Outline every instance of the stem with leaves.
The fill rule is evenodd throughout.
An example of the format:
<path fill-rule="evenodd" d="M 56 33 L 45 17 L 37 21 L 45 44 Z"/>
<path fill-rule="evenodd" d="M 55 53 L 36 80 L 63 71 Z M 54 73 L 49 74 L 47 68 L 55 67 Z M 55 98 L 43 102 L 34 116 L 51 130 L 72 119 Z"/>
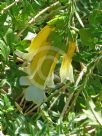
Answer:
<path fill-rule="evenodd" d="M 4 12 L 6 12 L 12 7 L 16 4 L 22 0 L 15 0 L 14 2 L 4 8 L 1 12 L 2 15 Z"/>

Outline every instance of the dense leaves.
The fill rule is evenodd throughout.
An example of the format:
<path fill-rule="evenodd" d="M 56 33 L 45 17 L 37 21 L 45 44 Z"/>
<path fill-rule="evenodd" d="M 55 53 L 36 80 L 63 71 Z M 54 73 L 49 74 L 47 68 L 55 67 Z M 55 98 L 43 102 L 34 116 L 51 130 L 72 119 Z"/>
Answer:
<path fill-rule="evenodd" d="M 23 136 L 23 135 L 32 136 L 57 136 L 64 135 L 73 136 L 101 136 L 102 134 L 102 2 L 98 0 L 87 0 L 83 1 L 79 0 L 78 1 L 72 0 L 58 0 L 60 1 L 52 0 L 14 0 L 1 0 L 0 3 L 0 135 L 7 135 L 14 136 L 18 135 Z M 26 67 L 35 63 L 32 63 L 31 54 L 28 56 L 25 55 L 29 52 L 28 48 L 31 42 L 32 36 L 36 36 L 46 25 L 48 25 L 55 30 L 51 32 L 51 34 L 44 40 L 49 43 L 51 47 L 55 48 L 57 52 L 61 51 L 57 59 L 56 67 L 53 71 L 54 86 L 52 89 L 48 86 L 44 87 L 43 92 L 34 86 L 33 85 L 29 86 L 32 82 L 31 79 L 32 73 L 30 73 L 29 82 L 28 80 L 24 81 L 22 77 L 27 77 L 29 72 L 27 71 Z M 74 82 L 70 82 L 72 79 L 61 81 L 59 71 L 63 60 L 63 57 L 69 48 L 69 44 L 68 44 L 70 40 L 76 42 L 76 48 L 71 59 L 71 66 L 72 72 L 69 74 L 73 74 Z M 46 63 L 42 63 L 44 72 L 48 75 L 49 67 Z M 39 35 L 35 47 L 38 46 L 46 35 L 46 33 L 39 38 Z M 46 93 L 46 101 L 42 104 L 42 95 L 44 98 Z M 28 99 L 33 101 L 33 102 L 25 100 L 24 96 L 25 92 Z M 35 60 L 34 55 L 35 55 L 34 47 L 33 50 L 33 60 Z M 41 105 L 35 105 L 39 100 Z M 34 67 L 32 67 L 33 74 L 35 71 Z M 70 51 L 67 56 L 69 60 L 69 58 Z M 63 65 L 63 69 L 68 67 Z M 66 73 L 64 76 L 66 80 L 69 77 L 65 77 Z M 28 32 L 30 34 L 27 39 Z M 37 66 L 37 58 L 35 67 Z M 32 93 L 28 93 L 30 89 Z M 35 42 L 34 38 L 32 43 Z M 63 71 L 62 76 L 65 70 L 61 70 Z M 51 51 L 49 54 L 53 54 Z M 46 53 L 42 55 L 46 55 Z M 41 55 L 40 53 L 39 59 Z"/>

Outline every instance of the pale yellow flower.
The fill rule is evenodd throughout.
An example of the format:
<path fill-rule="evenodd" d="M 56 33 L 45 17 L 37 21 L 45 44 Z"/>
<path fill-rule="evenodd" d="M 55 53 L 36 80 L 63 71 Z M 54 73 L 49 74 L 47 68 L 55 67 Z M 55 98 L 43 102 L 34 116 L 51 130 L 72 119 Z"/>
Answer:
<path fill-rule="evenodd" d="M 34 39 L 33 38 L 30 45 L 27 49 L 28 53 L 24 55 L 24 59 L 29 60 L 27 61 L 31 61 L 33 57 L 39 50 L 39 48 L 41 53 L 41 48 L 45 46 L 48 46 L 49 45 L 48 40 L 48 38 L 51 32 L 54 31 L 54 27 L 51 27 L 47 25 L 45 27 L 41 29 L 41 30 Z"/>
<path fill-rule="evenodd" d="M 27 65 L 24 71 L 28 74 L 27 76 L 23 77 L 22 76 L 20 82 L 21 80 L 22 85 L 28 85 L 28 86 L 25 90 L 24 88 L 25 98 L 28 100 L 30 100 L 36 103 L 37 104 L 41 104 L 46 98 L 44 90 L 46 86 L 50 87 L 54 87 L 54 80 L 53 82 L 54 77 L 54 73 L 55 67 L 57 63 L 60 51 L 55 49 L 51 44 L 48 39 L 48 38 L 51 33 L 51 32 L 55 30 L 56 29 L 47 25 L 37 34 L 37 36 L 31 41 L 31 45 L 30 45 L 27 50 L 29 52 L 25 54 L 24 53 L 23 58 L 27 60 Z M 73 69 L 71 62 L 72 62 L 72 58 L 74 54 L 76 46 L 76 42 L 74 42 L 70 41 L 68 45 L 68 49 L 67 53 L 63 56 L 62 64 L 61 65 L 60 72 L 61 82 L 64 82 L 65 80 L 69 80 L 72 82 L 74 82 Z"/>
<path fill-rule="evenodd" d="M 46 87 L 44 86 L 49 86 L 48 83 L 49 85 L 49 81 L 51 81 L 50 83 L 50 86 L 53 86 L 51 83 L 52 81 L 52 84 L 53 84 L 52 80 L 53 75 L 52 77 L 52 75 L 54 71 L 57 61 L 58 56 L 57 52 L 50 48 L 52 47 L 50 45 L 48 49 L 47 47 L 47 54 L 42 54 L 46 56 L 41 56 L 44 58 L 39 58 L 38 56 L 38 59 L 35 57 L 33 58 L 32 62 L 29 66 L 29 72 L 30 70 L 29 78 L 31 79 L 32 83 L 38 86 L 43 89 Z M 37 61 L 34 59 L 37 59 L 38 60 L 38 64 Z"/>
<path fill-rule="evenodd" d="M 60 72 L 61 82 L 64 82 L 66 80 L 70 80 L 68 81 L 74 82 L 73 69 L 73 67 L 71 63 L 72 62 L 72 58 L 74 54 L 76 47 L 76 42 L 70 41 L 69 42 L 68 49 L 67 53 L 63 56 L 62 64 L 61 65 Z"/>
<path fill-rule="evenodd" d="M 54 29 L 54 28 L 47 25 L 38 33 L 38 34 L 32 41 L 30 47 L 26 50 L 28 50 L 28 53 L 24 55 L 26 56 L 24 58 L 29 61 L 28 65 L 25 70 L 26 73 L 28 73 L 28 76 L 32 83 L 33 84 L 35 84 L 41 88 L 44 88 L 47 84 L 48 86 L 49 82 L 46 82 L 52 80 L 52 74 L 54 70 L 55 66 L 57 62 L 57 60 L 55 63 L 56 57 L 57 52 L 52 48 L 54 47 L 51 47 L 49 41 L 48 42 L 48 37 L 50 34 Z M 50 85 L 51 87 L 51 84 Z"/>

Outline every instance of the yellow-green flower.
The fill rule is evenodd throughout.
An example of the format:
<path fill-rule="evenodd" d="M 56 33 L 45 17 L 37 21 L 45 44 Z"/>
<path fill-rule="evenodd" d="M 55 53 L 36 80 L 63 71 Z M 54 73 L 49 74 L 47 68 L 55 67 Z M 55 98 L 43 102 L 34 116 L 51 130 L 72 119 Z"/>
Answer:
<path fill-rule="evenodd" d="M 54 31 L 54 27 L 51 27 L 47 25 L 42 29 L 41 30 L 37 35 L 31 42 L 31 44 L 27 49 L 28 53 L 24 55 L 24 59 L 29 60 L 27 61 L 31 61 L 33 57 L 39 50 L 40 49 L 41 51 L 41 48 L 49 45 L 48 40 L 48 38 L 51 32 Z"/>
<path fill-rule="evenodd" d="M 53 74 L 57 61 L 58 55 L 57 51 L 54 50 L 51 46 L 48 40 L 50 33 L 55 29 L 51 27 L 47 25 L 47 26 L 44 27 L 32 41 L 30 47 L 26 50 L 28 50 L 28 54 L 27 52 L 23 57 L 25 59 L 26 59 L 28 64 L 27 65 L 25 69 L 25 71 L 28 75 L 29 76 L 21 77 L 20 81 L 22 85 L 27 85 L 29 86 L 25 89 L 24 90 L 25 97 L 28 101 L 32 101 L 37 104 L 40 105 L 46 98 L 44 90 L 45 86 L 48 86 L 53 87 L 54 85 L 53 78 L 54 78 Z"/>
<path fill-rule="evenodd" d="M 21 77 L 20 81 L 22 85 L 23 84 L 28 85 L 28 86 L 25 90 L 24 88 L 25 98 L 28 100 L 33 101 L 37 104 L 41 104 L 46 98 L 44 90 L 46 86 L 50 87 L 54 87 L 54 80 L 53 82 L 54 76 L 54 70 L 58 60 L 59 55 L 60 57 L 60 53 L 59 49 L 57 50 L 52 46 L 48 38 L 50 36 L 51 32 L 55 30 L 56 29 L 47 25 L 37 34 L 37 36 L 31 41 L 31 45 L 30 45 L 27 50 L 29 52 L 27 53 L 22 57 L 27 60 L 27 65 L 25 69 L 24 67 L 24 70 L 28 75 L 24 77 Z M 72 58 L 74 54 L 76 47 L 76 42 L 70 41 L 69 40 L 68 49 L 68 50 L 66 54 L 64 54 L 60 70 L 60 74 L 61 82 L 64 82 L 65 80 L 69 80 L 72 82 L 74 82 L 73 69 L 71 62 L 72 62 Z"/>
<path fill-rule="evenodd" d="M 48 84 L 47 79 L 50 79 L 50 75 L 51 77 L 54 70 L 55 66 L 55 65 L 57 62 L 57 61 L 55 62 L 56 58 L 57 54 L 56 56 L 57 52 L 52 48 L 54 47 L 51 47 L 49 41 L 48 42 L 48 37 L 50 34 L 54 29 L 54 28 L 47 25 L 38 33 L 38 34 L 32 41 L 30 47 L 26 50 L 28 50 L 28 54 L 25 54 L 25 56 L 26 60 L 30 60 L 30 62 L 26 68 L 25 72 L 28 73 L 28 76 L 32 83 L 33 84 L 35 84 L 41 88 L 43 88 Z"/>
<path fill-rule="evenodd" d="M 51 49 L 51 48 L 48 49 L 48 53 L 43 57 L 45 58 L 40 58 L 40 59 L 37 65 L 39 66 L 36 66 L 33 70 L 33 65 L 31 68 L 30 66 L 32 73 L 30 76 L 30 77 L 32 81 L 32 83 L 33 83 L 39 87 L 43 89 L 46 87 L 44 86 L 49 86 L 47 83 L 49 82 L 47 82 L 50 78 L 51 80 L 51 77 L 53 73 L 57 62 L 57 58 L 58 56 L 56 51 L 52 50 Z M 35 60 L 35 56 L 33 59 L 34 59 L 33 61 Z M 50 86 L 53 86 L 53 85 L 50 84 Z"/>
<path fill-rule="evenodd" d="M 70 41 L 69 42 L 68 49 L 67 53 L 63 56 L 62 64 L 61 65 L 60 72 L 61 82 L 64 82 L 66 80 L 70 80 L 68 81 L 74 82 L 73 69 L 71 62 L 72 62 L 72 58 L 74 54 L 76 47 L 76 42 Z"/>

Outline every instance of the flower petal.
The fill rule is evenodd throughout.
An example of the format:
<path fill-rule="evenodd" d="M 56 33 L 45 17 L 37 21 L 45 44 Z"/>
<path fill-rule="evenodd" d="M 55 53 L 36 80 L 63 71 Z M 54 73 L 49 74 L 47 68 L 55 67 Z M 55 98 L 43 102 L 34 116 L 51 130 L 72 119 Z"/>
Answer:
<path fill-rule="evenodd" d="M 28 60 L 26 61 L 31 61 L 33 58 L 37 53 L 38 51 L 39 53 L 39 49 L 41 53 L 41 48 L 49 45 L 48 41 L 48 37 L 50 34 L 54 29 L 54 28 L 47 25 L 45 27 L 41 29 L 41 30 L 37 35 L 31 42 L 31 44 L 27 49 L 28 53 L 24 55 L 24 59 Z"/>
<path fill-rule="evenodd" d="M 40 48 L 33 58 L 32 57 L 32 62 L 28 65 L 27 69 L 27 73 L 31 75 L 33 78 L 35 74 L 41 66 L 45 58 L 50 47 L 49 48 L 48 43 L 46 43 L 44 47 Z M 46 44 L 47 44 L 47 45 L 46 46 Z"/>
<path fill-rule="evenodd" d="M 43 44 L 46 40 L 47 42 L 47 39 L 49 35 L 51 32 L 52 30 L 53 32 L 54 28 L 47 25 L 42 29 L 41 30 L 37 35 L 32 41 L 30 47 L 28 48 L 28 52 L 30 52 L 34 51 L 38 49 L 42 46 L 42 42 Z"/>
<path fill-rule="evenodd" d="M 51 88 L 55 88 L 54 79 L 54 72 L 49 76 L 48 77 L 45 84 L 46 86 Z"/>
<path fill-rule="evenodd" d="M 41 89 L 33 85 L 30 85 L 28 88 L 24 89 L 25 100 L 26 99 L 28 101 L 32 101 L 36 104 L 39 105 L 43 103 L 46 99 L 46 97 L 45 92 Z"/>
<path fill-rule="evenodd" d="M 41 88 L 45 89 L 44 88 L 47 84 L 48 83 L 47 80 L 49 80 L 51 75 L 52 75 L 53 72 L 55 68 L 57 61 L 57 56 L 58 56 L 56 51 L 54 50 L 49 46 L 50 47 L 46 55 L 45 54 L 43 61 L 41 57 L 37 65 L 36 64 L 34 68 L 33 66 L 35 65 L 32 65 L 32 69 L 30 75 L 30 79 L 31 79 L 33 84 L 35 84 Z"/>
<path fill-rule="evenodd" d="M 63 58 L 62 65 L 61 64 L 60 72 L 61 82 L 64 82 L 66 80 L 71 80 L 69 81 L 74 82 L 73 69 L 73 68 L 71 64 L 71 60 L 69 60 L 67 56 L 66 54 Z"/>
<path fill-rule="evenodd" d="M 20 81 L 19 79 L 20 85 L 25 85 L 23 86 L 30 85 L 31 85 L 31 83 L 28 77 L 29 76 L 24 76 L 20 77 Z"/>
<path fill-rule="evenodd" d="M 72 58 L 74 54 L 76 47 L 76 42 L 71 41 L 70 40 L 68 49 L 67 54 L 64 55 L 61 66 L 60 71 L 61 82 L 65 82 L 63 81 L 68 80 L 71 82 L 74 82 L 73 69 L 71 62 L 72 62 Z"/>

